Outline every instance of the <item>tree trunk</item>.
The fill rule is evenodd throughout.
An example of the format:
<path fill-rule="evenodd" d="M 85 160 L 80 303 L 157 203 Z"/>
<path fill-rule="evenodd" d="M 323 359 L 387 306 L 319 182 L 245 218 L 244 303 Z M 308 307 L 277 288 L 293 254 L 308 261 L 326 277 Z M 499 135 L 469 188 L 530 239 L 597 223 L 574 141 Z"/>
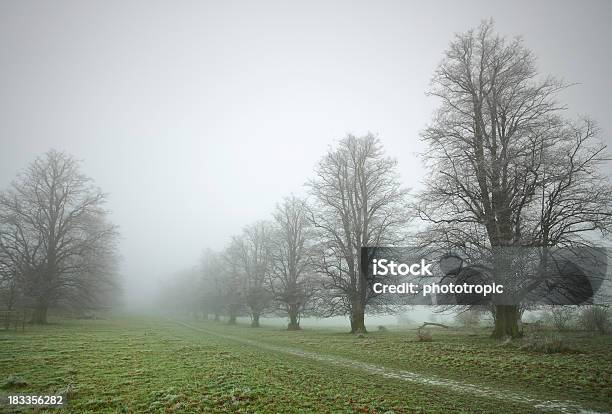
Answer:
<path fill-rule="evenodd" d="M 516 338 L 522 336 L 522 332 L 519 330 L 519 326 L 518 324 L 520 317 L 519 309 L 517 305 L 495 305 L 495 318 L 494 329 L 491 337 L 499 339 L 507 337 Z"/>
<path fill-rule="evenodd" d="M 251 328 L 252 327 L 256 328 L 260 327 L 259 318 L 260 318 L 260 314 L 258 313 L 253 313 L 252 316 Z"/>
<path fill-rule="evenodd" d="M 357 287 L 355 295 L 352 299 L 351 313 L 351 333 L 358 334 L 367 333 L 365 326 L 365 311 L 366 301 L 367 271 L 369 259 L 366 254 L 360 254 L 358 264 L 356 271 L 356 273 L 358 280 Z"/>
<path fill-rule="evenodd" d="M 7 310 L 12 312 L 14 304 L 15 300 L 16 283 L 14 279 L 13 279 L 10 284 L 9 294 L 8 299 L 8 303 Z"/>
<path fill-rule="evenodd" d="M 289 317 L 290 321 L 288 325 L 288 330 L 299 330 L 301 329 L 298 318 L 299 316 L 297 309 L 293 307 L 290 307 L 289 312 Z"/>
<path fill-rule="evenodd" d="M 38 301 L 34 309 L 31 320 L 30 322 L 34 324 L 47 324 L 48 300 L 40 298 Z"/>
<path fill-rule="evenodd" d="M 214 320 L 215 322 L 219 322 L 220 320 L 220 315 L 217 313 L 215 313 L 214 316 Z"/>
<path fill-rule="evenodd" d="M 231 313 L 229 316 L 228 324 L 233 325 L 237 324 L 236 323 L 236 314 Z"/>
<path fill-rule="evenodd" d="M 351 323 L 351 333 L 355 334 L 368 333 L 365 327 L 365 323 L 364 319 L 365 317 L 363 310 L 354 310 L 351 315 L 350 321 Z"/>

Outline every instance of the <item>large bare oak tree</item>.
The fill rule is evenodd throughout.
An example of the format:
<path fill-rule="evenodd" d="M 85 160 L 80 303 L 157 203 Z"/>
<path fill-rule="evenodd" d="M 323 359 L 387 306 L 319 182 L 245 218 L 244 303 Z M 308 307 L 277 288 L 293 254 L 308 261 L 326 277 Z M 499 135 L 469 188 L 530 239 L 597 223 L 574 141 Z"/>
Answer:
<path fill-rule="evenodd" d="M 24 296 L 32 302 L 33 310 L 32 321 L 36 323 L 46 323 L 49 306 L 65 302 L 95 303 L 113 284 L 116 273 L 115 239 L 117 234 L 116 227 L 107 221 L 107 211 L 103 208 L 107 197 L 93 183 L 91 179 L 81 173 L 78 161 L 64 153 L 52 150 L 33 162 L 15 179 L 10 188 L 0 194 L 0 249 L 4 258 L 9 257 Z"/>
<path fill-rule="evenodd" d="M 431 93 L 442 102 L 430 126 L 423 132 L 423 139 L 429 146 L 424 158 L 430 173 L 425 191 L 419 197 L 419 216 L 431 224 L 427 234 L 450 248 L 472 246 L 494 252 L 519 246 L 543 248 L 582 243 L 595 229 L 605 235 L 609 233 L 611 222 L 611 189 L 601 169 L 604 147 L 597 139 L 596 129 L 591 121 L 585 119 L 572 123 L 563 117 L 564 107 L 558 103 L 558 93 L 567 85 L 551 77 L 543 77 L 537 72 L 535 56 L 519 39 L 508 39 L 494 34 L 492 22 L 484 22 L 479 28 L 456 36 L 433 76 Z M 520 305 L 494 304 L 492 309 L 495 321 L 494 337 L 519 336 Z"/>
<path fill-rule="evenodd" d="M 315 178 L 307 182 L 313 201 L 310 218 L 319 236 L 319 254 L 315 262 L 317 270 L 323 277 L 323 290 L 325 294 L 319 304 L 327 315 L 349 315 L 352 333 L 365 332 L 364 316 L 367 310 L 384 309 L 385 298 L 374 293 L 360 263 L 361 248 L 369 246 L 391 246 L 403 243 L 409 215 L 406 202 L 407 190 L 403 188 L 399 180 L 396 160 L 385 155 L 379 139 L 371 134 L 360 137 L 349 135 L 344 138 L 322 158 L 315 169 Z"/>

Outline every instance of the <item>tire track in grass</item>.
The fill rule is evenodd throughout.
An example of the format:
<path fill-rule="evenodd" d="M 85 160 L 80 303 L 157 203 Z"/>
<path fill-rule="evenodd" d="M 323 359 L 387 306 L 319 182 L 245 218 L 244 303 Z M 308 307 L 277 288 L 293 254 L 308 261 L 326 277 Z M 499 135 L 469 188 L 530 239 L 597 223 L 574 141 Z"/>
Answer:
<path fill-rule="evenodd" d="M 444 388 L 455 392 L 471 394 L 478 397 L 491 398 L 509 402 L 526 404 L 544 412 L 557 412 L 567 414 L 607 414 L 588 409 L 575 402 L 566 400 L 545 400 L 532 397 L 525 394 L 501 390 L 485 386 L 476 385 L 454 380 L 431 376 L 427 376 L 409 371 L 389 368 L 336 356 L 326 355 L 300 349 L 274 345 L 249 339 L 224 334 L 191 325 L 180 321 L 172 320 L 172 322 L 189 329 L 202 332 L 213 336 L 267 350 L 313 360 L 335 366 L 357 369 L 366 373 L 379 375 L 388 378 L 430 386 Z"/>

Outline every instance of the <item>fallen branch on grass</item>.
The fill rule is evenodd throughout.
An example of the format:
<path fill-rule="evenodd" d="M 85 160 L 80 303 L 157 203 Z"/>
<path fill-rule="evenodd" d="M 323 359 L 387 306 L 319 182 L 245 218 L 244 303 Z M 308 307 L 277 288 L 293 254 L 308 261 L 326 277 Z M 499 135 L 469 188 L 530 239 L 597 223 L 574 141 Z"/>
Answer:
<path fill-rule="evenodd" d="M 443 324 L 430 322 L 424 322 L 423 325 L 422 325 L 418 328 L 419 330 L 425 327 L 426 326 L 436 326 L 449 329 L 449 326 Z"/>
<path fill-rule="evenodd" d="M 425 322 L 418 328 L 417 333 L 417 341 L 420 342 L 428 342 L 432 341 L 432 336 L 430 331 L 428 330 L 422 331 L 424 330 L 421 330 L 427 326 L 436 326 L 444 328 L 449 328 L 448 326 L 443 324 L 430 322 Z"/>

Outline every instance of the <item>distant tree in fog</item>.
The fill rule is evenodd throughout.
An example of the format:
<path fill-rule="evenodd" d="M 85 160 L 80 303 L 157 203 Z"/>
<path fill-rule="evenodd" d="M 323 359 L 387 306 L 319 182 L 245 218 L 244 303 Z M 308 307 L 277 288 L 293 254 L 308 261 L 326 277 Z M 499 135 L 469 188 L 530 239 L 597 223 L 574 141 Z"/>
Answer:
<path fill-rule="evenodd" d="M 212 313 L 215 321 L 219 321 L 221 316 L 224 312 L 224 281 L 225 273 L 223 259 L 221 255 L 207 248 L 202 255 L 201 264 L 201 292 L 202 308 L 206 317 Z"/>
<path fill-rule="evenodd" d="M 612 307 L 609 305 L 592 305 L 581 308 L 578 317 L 578 324 L 580 328 L 592 331 L 596 331 L 603 335 L 612 328 Z"/>
<path fill-rule="evenodd" d="M 182 315 L 188 315 L 197 319 L 201 312 L 202 308 L 201 289 L 199 289 L 201 281 L 200 269 L 196 266 L 192 268 L 173 273 L 169 279 L 164 281 L 160 289 L 158 301 L 160 306 L 167 311 Z"/>
<path fill-rule="evenodd" d="M 46 323 L 49 306 L 69 303 L 84 306 L 97 304 L 115 288 L 116 265 L 115 242 L 117 234 L 116 227 L 107 221 L 107 211 L 103 208 L 106 195 L 93 185 L 92 180 L 81 173 L 78 162 L 72 157 L 64 153 L 52 150 L 35 160 L 13 182 L 10 188 L 0 194 L 0 270 L 6 283 L 22 295 L 24 300 L 35 308 L 31 320 L 36 323 Z"/>
<path fill-rule="evenodd" d="M 239 258 L 238 253 L 230 244 L 218 256 L 220 264 L 219 271 L 215 286 L 218 290 L 221 300 L 223 313 L 228 316 L 228 324 L 236 324 L 238 316 L 245 314 L 246 305 L 244 299 L 244 276 L 241 272 L 238 263 Z"/>
<path fill-rule="evenodd" d="M 325 314 L 349 315 L 352 333 L 365 332 L 364 316 L 366 311 L 386 309 L 385 295 L 375 295 L 361 267 L 360 252 L 363 246 L 390 246 L 400 244 L 405 241 L 406 227 L 410 215 L 407 206 L 407 190 L 403 188 L 399 180 L 396 160 L 385 155 L 379 139 L 369 134 L 362 137 L 348 135 L 324 156 L 315 169 L 315 177 L 306 183 L 314 200 L 309 217 L 319 237 L 316 270 L 322 275 L 324 296 L 318 305 Z"/>
<path fill-rule="evenodd" d="M 23 278 L 20 277 L 23 274 L 22 257 L 16 253 L 19 251 L 11 247 L 16 243 L 14 239 L 16 235 L 11 233 L 9 223 L 4 222 L 0 222 L 0 303 L 8 310 L 12 310 L 21 305 L 22 297 Z M 5 218 L 6 215 L 0 212 L 0 217 Z"/>
<path fill-rule="evenodd" d="M 312 300 L 317 288 L 312 260 L 313 256 L 314 232 L 311 224 L 308 219 L 308 209 L 303 199 L 292 196 L 284 199 L 282 203 L 278 204 L 273 214 L 274 218 L 274 233 L 271 244 L 272 260 L 271 278 L 269 286 L 274 296 L 274 300 L 282 312 L 289 317 L 288 330 L 294 330 L 300 329 L 300 315 L 312 305 Z"/>
<path fill-rule="evenodd" d="M 548 311 L 545 315 L 550 321 L 555 329 L 561 332 L 569 330 L 573 322 L 576 318 L 578 314 L 578 308 L 571 306 L 551 306 Z"/>
<path fill-rule="evenodd" d="M 270 223 L 262 220 L 244 228 L 242 234 L 233 238 L 229 248 L 233 266 L 240 281 L 243 300 L 248 309 L 252 327 L 259 327 L 260 316 L 269 309 L 272 301 L 272 295 L 269 289 L 269 283 L 273 266 L 272 247 L 273 228 Z"/>
<path fill-rule="evenodd" d="M 480 323 L 483 315 L 483 309 L 474 308 L 468 309 L 464 309 L 459 312 L 455 315 L 455 319 L 457 323 L 464 327 L 469 328 L 477 327 Z"/>

